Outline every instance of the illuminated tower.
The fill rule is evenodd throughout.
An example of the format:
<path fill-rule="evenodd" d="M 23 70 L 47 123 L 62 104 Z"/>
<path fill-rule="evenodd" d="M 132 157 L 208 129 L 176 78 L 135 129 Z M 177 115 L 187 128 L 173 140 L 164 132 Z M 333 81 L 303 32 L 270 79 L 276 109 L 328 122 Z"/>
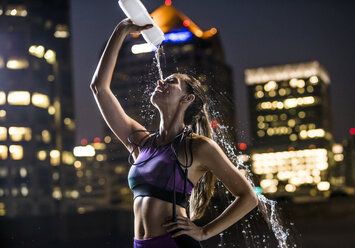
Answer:
<path fill-rule="evenodd" d="M 245 79 L 248 87 L 251 130 L 251 134 L 253 146 L 252 151 L 252 168 L 254 173 L 260 176 L 260 185 L 265 193 L 275 194 L 275 196 L 312 196 L 323 195 L 328 196 L 330 187 L 328 170 L 333 164 L 333 155 L 331 149 L 333 143 L 331 125 L 329 86 L 330 81 L 327 73 L 319 63 L 315 61 L 313 62 L 252 69 L 245 70 Z"/>
<path fill-rule="evenodd" d="M 160 59 L 164 78 L 174 72 L 188 73 L 198 78 L 208 89 L 211 103 L 213 98 L 218 100 L 214 107 L 219 112 L 223 119 L 221 124 L 229 126 L 233 140 L 236 141 L 236 132 L 234 128 L 235 120 L 233 97 L 233 82 L 231 68 L 226 64 L 223 50 L 217 30 L 213 28 L 206 31 L 201 30 L 194 22 L 172 6 L 163 5 L 150 14 L 157 24 L 165 34 L 166 39 L 163 44 L 163 53 Z M 157 68 L 154 62 L 154 53 L 152 48 L 140 37 L 129 36 L 122 45 L 117 64 L 117 69 L 113 76 L 111 88 L 129 115 L 153 131 L 157 130 L 157 123 L 152 123 L 152 118 L 158 121 L 159 117 L 149 101 L 150 95 L 156 85 L 159 75 Z M 109 140 L 107 147 L 107 161 L 112 164 L 112 174 L 116 178 L 115 183 L 112 187 L 112 199 L 113 205 L 125 207 L 132 207 L 132 196 L 127 184 L 127 175 L 129 167 L 127 161 L 128 152 L 105 123 L 105 139 Z M 215 119 L 214 125 L 218 124 Z"/>
<path fill-rule="evenodd" d="M 75 185 L 75 172 L 73 168 L 74 159 L 72 152 L 74 141 L 73 96 L 72 92 L 69 20 L 69 1 L 55 0 L 14 1 L 10 0 L 6 1 L 2 0 L 0 4 L 0 77 L 1 81 L 0 88 L 0 198 L 1 206 L 0 215 L 12 217 L 22 215 L 44 215 L 66 210 L 67 206 L 62 202 L 70 201 L 63 198 L 67 190 Z"/>

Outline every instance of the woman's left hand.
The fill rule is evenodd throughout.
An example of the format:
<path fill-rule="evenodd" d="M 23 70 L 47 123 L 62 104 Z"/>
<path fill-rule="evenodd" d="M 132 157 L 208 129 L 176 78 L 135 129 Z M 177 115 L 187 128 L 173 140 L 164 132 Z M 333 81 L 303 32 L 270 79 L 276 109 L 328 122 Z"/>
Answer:
<path fill-rule="evenodd" d="M 204 232 L 203 228 L 196 225 L 188 218 L 183 216 L 178 215 L 177 218 L 177 222 L 169 221 L 164 224 L 162 224 L 162 227 L 165 227 L 167 232 L 171 232 L 177 229 L 183 229 L 171 235 L 174 238 L 183 234 L 185 234 L 193 238 L 198 241 L 200 241 L 204 240 Z"/>

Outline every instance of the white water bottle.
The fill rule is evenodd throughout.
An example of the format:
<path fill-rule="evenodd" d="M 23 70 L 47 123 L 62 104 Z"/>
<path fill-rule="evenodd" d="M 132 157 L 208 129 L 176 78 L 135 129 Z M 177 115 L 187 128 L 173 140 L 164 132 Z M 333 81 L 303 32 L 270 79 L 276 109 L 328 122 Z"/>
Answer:
<path fill-rule="evenodd" d="M 156 46 L 160 45 L 165 38 L 164 39 L 164 34 L 157 24 L 153 21 L 145 7 L 141 2 L 140 0 L 119 0 L 118 3 L 121 8 L 128 18 L 130 18 L 135 25 L 143 26 L 147 24 L 152 24 L 153 26 L 152 28 L 145 30 L 141 31 L 142 35 L 147 42 L 155 46 Z"/>

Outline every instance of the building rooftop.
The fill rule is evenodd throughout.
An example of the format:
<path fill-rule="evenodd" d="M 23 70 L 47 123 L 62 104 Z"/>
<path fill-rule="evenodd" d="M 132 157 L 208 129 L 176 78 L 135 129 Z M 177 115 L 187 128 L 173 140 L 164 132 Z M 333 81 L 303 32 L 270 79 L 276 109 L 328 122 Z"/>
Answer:
<path fill-rule="evenodd" d="M 263 67 L 245 70 L 245 81 L 247 85 L 251 85 L 255 84 L 264 83 L 272 80 L 277 81 L 285 80 L 289 80 L 293 78 L 307 78 L 313 76 L 317 76 L 321 78 L 323 82 L 329 84 L 330 82 L 329 76 L 326 70 L 320 65 L 318 61 L 313 61 L 309 62 L 293 64 L 288 64 L 279 66 Z"/>

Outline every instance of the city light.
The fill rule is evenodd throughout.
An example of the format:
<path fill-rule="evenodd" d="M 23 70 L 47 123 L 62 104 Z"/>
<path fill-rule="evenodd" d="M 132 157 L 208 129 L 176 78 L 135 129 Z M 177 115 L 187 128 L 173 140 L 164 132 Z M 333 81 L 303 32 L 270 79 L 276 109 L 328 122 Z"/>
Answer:
<path fill-rule="evenodd" d="M 44 94 L 38 93 L 36 93 L 36 92 L 32 94 L 32 104 L 35 106 L 43 108 L 47 108 L 49 106 L 50 102 L 49 98 L 48 96 Z"/>
<path fill-rule="evenodd" d="M 6 102 L 6 95 L 4 91 L 0 91 L 0 105 L 4 105 Z"/>
<path fill-rule="evenodd" d="M 0 159 L 2 160 L 6 160 L 8 156 L 8 147 L 5 145 L 0 145 Z"/>
<path fill-rule="evenodd" d="M 50 153 L 50 162 L 52 166 L 56 166 L 60 165 L 60 151 L 58 150 L 51 150 Z"/>
<path fill-rule="evenodd" d="M 183 29 L 183 31 L 182 31 L 167 33 L 163 36 L 165 36 L 165 41 L 164 39 L 163 43 L 180 43 L 188 41 L 193 37 L 193 35 L 190 31 Z M 201 34 L 202 36 L 202 32 L 200 30 Z"/>
<path fill-rule="evenodd" d="M 26 91 L 10 91 L 8 94 L 7 100 L 10 105 L 29 105 L 30 103 L 30 92 Z"/>
<path fill-rule="evenodd" d="M 67 25 L 61 24 L 57 24 L 55 30 L 54 37 L 57 38 L 68 38 L 70 35 L 69 31 L 69 27 Z"/>
<path fill-rule="evenodd" d="M 95 156 L 95 150 L 93 146 L 89 145 L 85 146 L 78 146 L 74 147 L 73 151 L 74 155 L 74 156 L 79 157 L 91 157 Z"/>
<path fill-rule="evenodd" d="M 32 137 L 32 133 L 31 128 L 23 127 L 9 127 L 9 131 L 8 129 L 9 135 L 12 141 L 18 142 L 22 140 L 30 141 Z"/>
<path fill-rule="evenodd" d="M 0 127 L 0 141 L 4 141 L 7 140 L 7 128 L 5 127 Z"/>
<path fill-rule="evenodd" d="M 355 135 L 355 128 L 350 128 L 350 130 L 349 131 L 351 135 Z"/>
<path fill-rule="evenodd" d="M 135 54 L 148 53 L 156 50 L 156 47 L 148 43 L 143 43 L 145 44 L 136 44 L 131 47 L 131 50 L 133 54 Z"/>
<path fill-rule="evenodd" d="M 328 167 L 328 163 L 327 150 L 322 148 L 317 149 L 309 149 L 293 151 L 289 151 L 265 153 L 256 153 L 252 155 L 252 170 L 255 174 L 262 175 L 270 175 L 270 178 L 264 179 L 260 182 L 261 187 L 270 193 L 273 191 L 278 184 L 277 181 L 286 181 L 290 184 L 297 186 L 303 184 L 315 184 L 321 181 L 320 172 L 326 170 Z M 292 190 L 290 185 L 287 190 Z M 273 178 L 275 174 L 277 178 Z"/>
<path fill-rule="evenodd" d="M 27 15 L 27 10 L 25 6 L 23 5 L 8 5 L 8 6 L 5 12 L 5 15 L 9 16 L 13 16 L 26 17 Z"/>
<path fill-rule="evenodd" d="M 45 52 L 45 48 L 41 45 L 35 46 L 36 45 L 33 45 L 29 48 L 29 52 L 30 54 L 39 58 L 43 58 Z"/>
<path fill-rule="evenodd" d="M 10 155 L 13 160 L 21 160 L 23 157 L 23 147 L 20 145 L 10 145 L 9 148 Z"/>
<path fill-rule="evenodd" d="M 24 69 L 28 68 L 29 64 L 28 60 L 24 58 L 11 58 L 7 61 L 6 66 L 7 68 L 15 70 Z"/>
<path fill-rule="evenodd" d="M 50 64 L 54 64 L 56 61 L 56 53 L 52 50 L 49 49 L 44 55 L 45 60 Z"/>

